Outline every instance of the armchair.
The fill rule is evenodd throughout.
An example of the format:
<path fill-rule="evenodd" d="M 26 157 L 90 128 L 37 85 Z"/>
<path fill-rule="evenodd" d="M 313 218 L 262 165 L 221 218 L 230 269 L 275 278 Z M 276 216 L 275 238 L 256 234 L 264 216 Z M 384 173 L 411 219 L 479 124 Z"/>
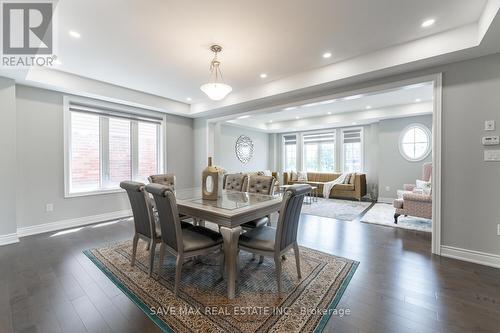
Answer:
<path fill-rule="evenodd" d="M 429 219 L 432 219 L 432 194 L 416 193 L 413 192 L 416 187 L 414 184 L 404 184 L 404 189 L 400 198 L 394 200 L 393 205 L 395 209 L 394 219 L 394 223 L 398 224 L 398 217 L 401 215 L 407 216 L 407 215 Z M 422 180 L 426 181 L 430 181 L 432 172 L 432 163 L 424 163 L 423 167 Z"/>

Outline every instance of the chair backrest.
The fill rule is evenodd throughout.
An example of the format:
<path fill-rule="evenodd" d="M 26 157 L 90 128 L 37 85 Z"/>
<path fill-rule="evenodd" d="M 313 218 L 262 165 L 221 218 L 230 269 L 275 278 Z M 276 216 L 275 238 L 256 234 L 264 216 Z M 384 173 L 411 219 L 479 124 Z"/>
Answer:
<path fill-rule="evenodd" d="M 305 195 L 311 192 L 311 186 L 306 184 L 302 184 L 300 185 L 295 185 L 288 188 L 284 194 L 282 204 L 280 210 L 275 241 L 276 247 L 276 251 L 280 251 L 297 241 L 297 233 L 300 214 Z"/>
<path fill-rule="evenodd" d="M 166 173 L 168 174 L 164 174 L 152 175 L 148 177 L 149 182 L 163 185 L 171 187 L 175 190 L 175 186 L 176 180 L 175 174 L 171 173 Z"/>
<path fill-rule="evenodd" d="M 176 201 L 175 195 L 173 192 L 172 188 L 164 185 L 156 184 L 148 184 L 146 187 L 146 191 L 152 194 L 156 203 L 161 231 L 162 242 L 178 252 L 183 251 L 182 242 L 182 231 Z"/>
<path fill-rule="evenodd" d="M 154 217 L 150 201 L 147 194 L 144 189 L 144 184 L 139 182 L 129 181 L 124 181 L 120 183 L 120 187 L 126 190 L 132 209 L 134 220 L 135 231 L 140 234 L 150 238 L 155 237 L 155 232 Z"/>
<path fill-rule="evenodd" d="M 432 162 L 426 162 L 428 163 L 424 163 L 422 167 L 422 180 L 427 182 L 431 179 L 432 171 Z"/>
<path fill-rule="evenodd" d="M 244 189 L 246 192 L 253 193 L 272 195 L 274 194 L 274 188 L 275 178 L 272 176 L 266 176 L 250 175 L 246 181 L 246 185 Z"/>
<path fill-rule="evenodd" d="M 237 191 L 243 191 L 247 176 L 246 174 L 236 173 L 238 174 L 228 174 L 224 175 L 224 189 L 228 190 Z"/>

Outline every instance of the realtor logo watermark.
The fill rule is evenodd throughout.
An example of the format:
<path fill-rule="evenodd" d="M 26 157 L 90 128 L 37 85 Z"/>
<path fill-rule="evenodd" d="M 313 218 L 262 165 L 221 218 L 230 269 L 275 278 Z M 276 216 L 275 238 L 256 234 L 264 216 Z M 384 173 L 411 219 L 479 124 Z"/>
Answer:
<path fill-rule="evenodd" d="M 46 1 L 29 2 L 11 1 L 1 1 L 2 33 L 2 66 L 9 67 L 52 66 L 57 57 L 54 55 L 54 17 L 55 1 Z"/>

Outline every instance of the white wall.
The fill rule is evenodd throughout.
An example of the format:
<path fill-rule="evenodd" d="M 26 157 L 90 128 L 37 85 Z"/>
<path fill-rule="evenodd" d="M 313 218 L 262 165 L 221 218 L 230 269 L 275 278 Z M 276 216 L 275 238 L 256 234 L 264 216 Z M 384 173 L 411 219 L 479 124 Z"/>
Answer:
<path fill-rule="evenodd" d="M 397 189 L 403 189 L 403 184 L 415 184 L 416 179 L 420 179 L 422 174 L 422 164 L 433 161 L 431 152 L 424 160 L 416 162 L 412 162 L 405 159 L 401 154 L 399 150 L 399 138 L 402 131 L 410 124 L 417 123 L 425 125 L 428 129 L 432 131 L 432 114 L 423 116 L 383 120 L 379 122 L 378 131 L 378 154 L 372 158 L 378 158 L 378 176 L 379 198 L 393 199 L 397 197 Z M 385 187 L 389 187 L 388 191 Z"/>
<path fill-rule="evenodd" d="M 218 137 L 216 138 L 217 146 L 215 159 L 216 163 L 224 168 L 229 172 L 252 171 L 256 171 L 270 169 L 269 162 L 269 134 L 245 129 L 239 127 L 222 124 L 216 134 Z M 241 163 L 236 156 L 235 151 L 235 145 L 237 140 L 240 135 L 246 135 L 253 141 L 254 147 L 254 157 L 246 164 Z"/>

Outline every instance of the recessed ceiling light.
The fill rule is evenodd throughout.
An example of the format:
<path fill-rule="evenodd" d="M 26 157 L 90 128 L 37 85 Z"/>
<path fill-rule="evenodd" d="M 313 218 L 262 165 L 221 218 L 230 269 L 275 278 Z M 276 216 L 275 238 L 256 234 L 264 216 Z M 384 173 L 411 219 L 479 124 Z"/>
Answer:
<path fill-rule="evenodd" d="M 357 94 L 359 95 L 348 96 L 343 98 L 343 100 L 353 100 L 358 99 L 364 96 L 361 94 Z"/>
<path fill-rule="evenodd" d="M 332 53 L 330 52 L 326 52 L 321 56 L 326 59 L 331 57 L 332 55 Z"/>
<path fill-rule="evenodd" d="M 357 122 L 352 122 L 352 125 L 357 125 Z"/>
<path fill-rule="evenodd" d="M 331 112 L 326 113 L 329 115 L 330 115 L 333 113 Z"/>
<path fill-rule="evenodd" d="M 297 119 L 297 120 L 301 118 L 298 116 L 296 116 L 295 119 Z"/>
<path fill-rule="evenodd" d="M 237 119 L 245 119 L 250 117 L 250 115 L 245 115 L 237 117 Z"/>
<path fill-rule="evenodd" d="M 186 100 L 188 101 L 192 101 L 192 98 L 191 97 L 187 97 Z"/>
<path fill-rule="evenodd" d="M 421 100 L 422 99 L 418 98 L 416 99 L 415 100 L 416 104 L 417 103 L 421 102 Z"/>
<path fill-rule="evenodd" d="M 270 120 L 269 123 L 272 123 L 273 121 L 274 120 Z"/>
<path fill-rule="evenodd" d="M 435 21 L 435 19 L 428 19 L 424 21 L 423 21 L 421 25 L 421 27 L 426 28 L 431 26 L 434 25 Z"/>
<path fill-rule="evenodd" d="M 373 108 L 369 105 L 368 105 L 364 108 L 369 109 Z"/>
<path fill-rule="evenodd" d="M 292 107 L 288 107 L 283 109 L 284 111 L 288 111 L 293 110 L 297 108 L 297 106 L 290 106 Z"/>
<path fill-rule="evenodd" d="M 69 33 L 70 36 L 74 38 L 80 38 L 81 36 L 81 34 L 76 31 L 72 30 L 70 30 Z"/>
<path fill-rule="evenodd" d="M 260 78 L 265 79 L 263 78 L 267 78 L 267 74 L 265 73 L 261 73 L 260 76 Z"/>

